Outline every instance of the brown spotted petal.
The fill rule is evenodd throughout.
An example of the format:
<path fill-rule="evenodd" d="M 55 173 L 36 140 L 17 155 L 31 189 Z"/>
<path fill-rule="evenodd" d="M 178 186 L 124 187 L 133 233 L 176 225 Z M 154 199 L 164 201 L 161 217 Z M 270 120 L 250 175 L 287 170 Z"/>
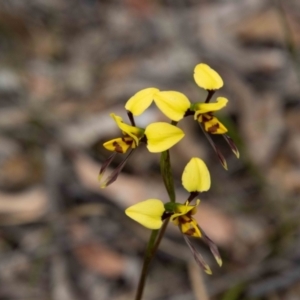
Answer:
<path fill-rule="evenodd" d="M 136 142 L 132 139 L 134 138 L 127 136 L 123 136 L 125 137 L 116 138 L 108 141 L 103 144 L 104 148 L 105 148 L 110 151 L 113 151 L 119 153 L 125 153 L 127 152 L 129 148 L 136 148 Z"/>
<path fill-rule="evenodd" d="M 228 131 L 226 127 L 214 116 L 210 114 L 204 114 L 202 117 L 202 122 L 206 131 L 211 134 L 223 134 L 227 132 Z"/>
<path fill-rule="evenodd" d="M 178 216 L 178 220 L 180 231 L 184 234 L 193 237 L 201 238 L 201 232 L 197 223 L 195 219 L 188 215 L 184 215 L 179 217 Z"/>

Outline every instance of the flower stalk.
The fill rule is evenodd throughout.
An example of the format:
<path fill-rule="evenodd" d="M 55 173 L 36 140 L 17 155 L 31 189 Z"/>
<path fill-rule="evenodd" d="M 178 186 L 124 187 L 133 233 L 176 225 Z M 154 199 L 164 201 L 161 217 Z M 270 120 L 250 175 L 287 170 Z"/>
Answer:
<path fill-rule="evenodd" d="M 170 154 L 168 150 L 161 153 L 160 162 L 160 171 L 163 178 L 163 181 L 168 194 L 169 198 L 171 202 L 175 202 L 176 201 L 175 194 L 174 184 L 171 167 Z"/>
<path fill-rule="evenodd" d="M 143 293 L 147 276 L 150 263 L 155 253 L 153 251 L 155 243 L 155 241 L 159 232 L 159 230 L 152 230 L 147 246 L 142 268 L 140 276 L 137 290 L 135 300 L 141 300 L 142 298 Z"/>
<path fill-rule="evenodd" d="M 157 250 L 164 235 L 166 229 L 169 222 L 169 218 L 164 221 L 164 222 L 160 230 L 153 230 L 150 236 L 147 247 L 146 252 L 144 259 L 138 286 L 136 294 L 135 300 L 141 300 L 143 295 L 145 285 L 148 273 L 148 270 L 151 262 L 156 253 Z"/>
<path fill-rule="evenodd" d="M 139 300 L 143 298 L 142 297 L 147 276 L 150 263 L 152 259 L 155 255 L 166 229 L 169 222 L 169 218 L 165 219 L 161 228 L 160 231 L 156 230 L 153 230 L 150 236 L 148 243 L 141 273 L 138 286 L 135 300 Z M 163 180 L 166 189 L 169 196 L 170 202 L 175 202 L 175 192 L 171 166 L 170 154 L 168 150 L 161 153 L 160 162 L 160 170 Z"/>

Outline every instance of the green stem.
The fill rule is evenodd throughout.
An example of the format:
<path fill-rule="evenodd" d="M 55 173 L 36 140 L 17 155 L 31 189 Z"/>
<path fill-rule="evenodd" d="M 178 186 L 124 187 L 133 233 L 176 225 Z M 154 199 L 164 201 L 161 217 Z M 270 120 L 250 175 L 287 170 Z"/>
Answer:
<path fill-rule="evenodd" d="M 156 230 L 153 230 L 150 236 L 147 247 L 146 252 L 144 259 L 143 266 L 142 268 L 138 286 L 136 295 L 135 300 L 139 300 L 142 299 L 142 296 L 144 288 L 148 270 L 149 265 L 152 258 L 154 254 L 153 251 L 154 244 L 158 233 L 160 231 Z"/>
<path fill-rule="evenodd" d="M 149 239 L 145 255 L 138 286 L 136 295 L 135 300 L 141 300 L 143 293 L 148 272 L 149 266 L 158 248 L 167 227 L 169 220 L 169 218 L 164 221 L 160 231 L 156 230 L 153 230 Z M 175 202 L 175 194 L 173 178 L 171 169 L 171 165 L 169 152 L 168 150 L 161 153 L 160 165 L 160 169 L 166 189 L 168 193 L 171 202 Z"/>
<path fill-rule="evenodd" d="M 171 202 L 176 202 L 175 198 L 175 194 L 174 183 L 172 174 L 170 157 L 169 150 L 167 150 L 161 153 L 160 164 L 160 171 L 163 178 L 164 183 Z"/>
<path fill-rule="evenodd" d="M 147 247 L 146 254 L 144 260 L 142 269 L 140 277 L 136 295 L 135 300 L 141 300 L 142 298 L 143 293 L 148 272 L 149 266 L 158 248 L 166 229 L 168 224 L 169 219 L 166 219 L 163 224 L 160 231 L 156 230 L 153 230 L 150 237 Z M 159 236 L 158 234 L 159 231 Z"/>
<path fill-rule="evenodd" d="M 166 229 L 169 222 L 169 218 L 165 219 L 165 220 L 159 233 L 159 235 L 153 247 L 151 254 L 154 256 L 154 255 L 156 252 L 158 248 L 164 234 Z"/>

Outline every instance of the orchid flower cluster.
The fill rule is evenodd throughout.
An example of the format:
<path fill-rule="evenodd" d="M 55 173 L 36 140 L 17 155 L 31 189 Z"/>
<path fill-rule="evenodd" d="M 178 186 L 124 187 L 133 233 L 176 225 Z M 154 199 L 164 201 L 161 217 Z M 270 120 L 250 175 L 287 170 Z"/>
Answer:
<path fill-rule="evenodd" d="M 151 153 L 161 153 L 161 171 L 164 183 L 170 198 L 170 202 L 166 203 L 158 199 L 148 199 L 138 203 L 126 209 L 126 215 L 147 228 L 154 230 L 160 230 L 166 221 L 170 221 L 178 227 L 193 254 L 196 261 L 208 275 L 212 273 L 210 268 L 201 255 L 192 244 L 191 238 L 201 238 L 209 247 L 219 266 L 223 264 L 217 247 L 197 223 L 193 216 L 197 211 L 200 201 L 197 197 L 200 192 L 205 192 L 209 190 L 211 183 L 210 173 L 204 161 L 193 156 L 186 166 L 182 175 L 182 185 L 189 194 L 184 203 L 176 203 L 170 160 L 169 150 L 183 138 L 185 134 L 177 125 L 184 118 L 190 116 L 197 122 L 214 150 L 223 167 L 227 170 L 227 163 L 224 157 L 210 136 L 216 134 L 222 135 L 238 159 L 240 154 L 233 141 L 227 134 L 227 129 L 214 114 L 225 107 L 229 101 L 223 97 L 217 97 L 215 102 L 210 102 L 215 92 L 223 86 L 223 80 L 217 72 L 204 63 L 196 65 L 194 72 L 194 78 L 197 85 L 208 92 L 206 100 L 202 102 L 191 103 L 185 95 L 177 91 L 162 91 L 153 87 L 147 88 L 138 92 L 128 100 L 125 106 L 131 124 L 124 123 L 121 117 L 111 113 L 111 116 L 121 131 L 123 135 L 106 142 L 103 146 L 113 153 L 103 164 L 100 170 L 99 177 L 101 188 L 105 188 L 116 180 L 132 153 L 143 143 Z M 169 119 L 171 123 L 159 122 L 149 124 L 145 129 L 136 126 L 134 117 L 142 114 L 153 102 L 162 113 Z M 106 170 L 118 153 L 128 154 L 115 170 L 107 177 L 103 179 Z M 196 199 L 195 204 L 190 203 Z"/>

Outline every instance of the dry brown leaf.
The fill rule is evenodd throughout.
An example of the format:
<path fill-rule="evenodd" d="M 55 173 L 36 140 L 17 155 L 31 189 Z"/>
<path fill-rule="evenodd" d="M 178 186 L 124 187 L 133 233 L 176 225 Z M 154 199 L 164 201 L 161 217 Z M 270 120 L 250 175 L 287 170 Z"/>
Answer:
<path fill-rule="evenodd" d="M 91 243 L 79 246 L 80 247 L 75 248 L 74 252 L 78 260 L 86 267 L 90 269 L 95 272 L 97 272 L 109 278 L 117 278 L 121 276 L 124 272 L 125 264 L 125 259 L 120 255 L 113 250 L 108 248 L 105 246 L 97 242 L 91 242 Z"/>
<path fill-rule="evenodd" d="M 5 225 L 10 225 L 21 224 L 35 221 L 39 219 L 44 216 L 47 211 L 47 196 L 45 190 L 41 187 L 37 187 L 30 190 L 15 194 L 12 194 L 0 192 L 0 224 Z"/>
<path fill-rule="evenodd" d="M 82 243 L 82 244 L 74 248 L 74 252 L 78 260 L 87 268 L 93 271 L 101 274 L 109 278 L 117 278 L 126 273 L 126 258 L 118 253 L 112 249 L 104 245 L 97 241 L 92 240 L 92 237 L 90 233 L 90 228 L 86 224 L 79 222 L 75 222 L 70 225 L 69 230 L 73 239 L 75 243 Z M 89 236 L 89 241 L 86 240 Z"/>

